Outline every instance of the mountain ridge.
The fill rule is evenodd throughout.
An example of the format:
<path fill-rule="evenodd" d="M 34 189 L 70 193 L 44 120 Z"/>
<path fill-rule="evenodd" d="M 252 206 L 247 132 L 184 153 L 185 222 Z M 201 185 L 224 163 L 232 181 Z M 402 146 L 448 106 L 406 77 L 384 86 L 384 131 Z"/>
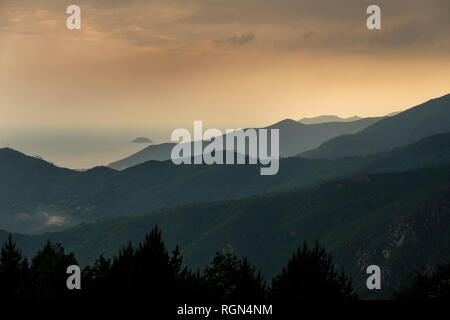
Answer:
<path fill-rule="evenodd" d="M 44 163 L 43 170 L 33 166 L 32 172 L 17 166 L 12 170 L 0 156 L 0 166 L 6 171 L 0 171 L 0 180 L 12 183 L 0 185 L 0 197 L 1 213 L 0 227 L 15 231 L 28 232 L 38 232 L 37 226 L 45 227 L 45 223 L 51 216 L 66 217 L 65 227 L 86 221 L 93 221 L 107 217 L 126 215 L 137 215 L 146 211 L 207 201 L 216 201 L 241 198 L 253 195 L 288 190 L 300 187 L 307 187 L 357 174 L 401 171 L 421 167 L 450 163 L 450 133 L 428 137 L 413 144 L 387 152 L 368 156 L 337 159 L 316 159 L 288 158 L 280 160 L 280 173 L 271 177 L 260 177 L 258 165 L 225 166 L 221 165 L 185 165 L 175 166 L 169 161 L 151 161 L 120 171 L 102 167 L 80 172 L 60 168 Z M 30 158 L 31 163 L 42 163 L 43 160 Z M 26 159 L 26 155 L 18 154 Z"/>
<path fill-rule="evenodd" d="M 375 117 L 371 118 L 365 118 L 347 123 L 341 122 L 326 123 L 306 125 L 291 119 L 285 119 L 261 129 L 280 129 L 280 144 L 279 149 L 281 158 L 285 158 L 294 156 L 303 151 L 309 150 L 320 145 L 323 142 L 329 139 L 343 134 L 357 132 L 382 119 L 382 117 Z M 157 145 L 153 145 L 123 159 L 111 163 L 107 166 L 117 170 L 122 170 L 150 160 L 165 161 L 171 159 L 171 150 L 177 144 L 173 143 L 164 143 Z M 209 142 L 204 142 L 205 147 Z"/>
<path fill-rule="evenodd" d="M 314 124 L 332 122 L 350 122 L 362 119 L 362 117 L 356 116 L 357 115 L 351 117 L 345 118 L 333 115 L 319 115 L 321 116 L 311 117 L 306 117 L 299 120 L 297 121 L 304 124 Z"/>
<path fill-rule="evenodd" d="M 429 100 L 419 105 L 404 111 L 396 115 L 385 118 L 370 126 L 356 133 L 342 136 L 334 138 L 324 143 L 317 148 L 298 154 L 306 158 L 334 158 L 363 155 L 380 152 L 387 151 L 398 146 L 408 145 L 425 137 L 450 131 L 450 93 L 441 97 Z"/>

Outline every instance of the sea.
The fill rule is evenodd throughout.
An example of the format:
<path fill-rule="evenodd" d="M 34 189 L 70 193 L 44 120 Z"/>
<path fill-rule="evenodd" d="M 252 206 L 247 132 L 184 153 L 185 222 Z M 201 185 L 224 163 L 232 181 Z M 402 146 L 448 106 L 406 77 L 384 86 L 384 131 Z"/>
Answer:
<path fill-rule="evenodd" d="M 118 128 L 94 128 L 90 127 L 80 128 L 42 128 L 2 127 L 0 131 L 0 148 L 7 147 L 31 156 L 38 157 L 57 166 L 78 170 L 86 170 L 98 166 L 105 166 L 110 163 L 131 155 L 145 148 L 151 144 L 145 144 L 131 143 L 135 138 L 144 137 L 152 140 L 154 144 L 170 141 L 171 130 L 163 128 L 142 127 Z"/>

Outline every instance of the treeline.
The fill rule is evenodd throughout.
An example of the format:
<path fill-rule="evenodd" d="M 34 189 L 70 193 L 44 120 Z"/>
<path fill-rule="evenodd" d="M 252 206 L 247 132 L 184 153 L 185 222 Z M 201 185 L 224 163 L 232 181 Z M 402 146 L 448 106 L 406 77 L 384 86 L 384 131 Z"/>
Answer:
<path fill-rule="evenodd" d="M 69 290 L 65 284 L 69 276 L 66 272 L 68 266 L 78 264 L 73 253 L 66 253 L 61 245 L 48 242 L 30 261 L 22 255 L 10 235 L 2 248 L 0 256 L 0 293 L 2 301 L 9 300 L 40 300 L 91 299 L 124 300 L 172 303 L 208 303 L 215 304 L 231 302 L 248 303 L 332 300 L 337 301 L 350 301 L 358 299 L 351 282 L 344 272 L 338 272 L 330 256 L 317 241 L 311 247 L 305 243 L 296 251 L 281 272 L 273 278 L 270 284 L 266 283 L 261 272 L 245 258 L 240 258 L 230 253 L 217 253 L 210 263 L 201 270 L 193 271 L 183 265 L 183 259 L 178 247 L 170 253 L 162 240 L 160 229 L 156 227 L 146 236 L 145 240 L 136 246 L 129 244 L 122 249 L 111 259 L 100 256 L 93 265 L 84 267 L 81 273 L 81 290 Z M 449 265 L 441 267 L 439 277 L 447 279 L 446 292 L 442 287 L 441 280 L 426 281 L 421 278 L 414 289 L 404 288 L 395 293 L 395 298 L 421 298 L 425 296 L 421 284 L 426 282 L 428 291 L 435 289 L 434 296 L 448 294 Z M 428 275 L 421 277 L 433 277 Z"/>

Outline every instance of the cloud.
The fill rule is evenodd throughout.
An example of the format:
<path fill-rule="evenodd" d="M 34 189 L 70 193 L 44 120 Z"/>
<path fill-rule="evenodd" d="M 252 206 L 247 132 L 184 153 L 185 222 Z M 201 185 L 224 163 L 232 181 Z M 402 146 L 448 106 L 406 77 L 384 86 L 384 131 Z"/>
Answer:
<path fill-rule="evenodd" d="M 114 33 L 119 38 L 124 39 L 133 45 L 137 46 L 146 47 L 157 47 L 162 46 L 166 44 L 172 40 L 170 37 L 162 35 L 156 35 L 146 31 L 139 27 L 131 30 L 119 30 Z"/>
<path fill-rule="evenodd" d="M 56 226 L 60 227 L 66 224 L 66 217 L 64 216 L 50 216 L 50 214 L 47 218 L 47 223 L 45 223 L 49 226 Z"/>
<path fill-rule="evenodd" d="M 46 212 L 37 212 L 32 214 L 26 213 L 21 213 L 17 215 L 18 220 L 22 222 L 26 222 L 33 223 L 37 225 L 44 225 L 50 227 L 61 227 L 69 223 L 69 222 L 66 216 L 63 216 L 53 215 Z"/>
<path fill-rule="evenodd" d="M 245 33 L 241 35 L 235 35 L 229 38 L 215 40 L 216 43 L 224 44 L 239 45 L 243 45 L 247 44 L 251 42 L 255 39 L 255 35 L 252 33 Z"/>
<path fill-rule="evenodd" d="M 382 23 L 382 30 L 371 31 L 365 28 L 360 28 L 354 27 L 349 29 L 348 25 L 337 25 L 333 28 L 329 28 L 303 31 L 295 35 L 289 35 L 280 40 L 273 40 L 273 47 L 280 50 L 297 51 L 316 51 L 325 52 L 329 54 L 357 54 L 372 55 L 396 53 L 409 54 L 425 54 L 423 53 L 446 55 L 450 48 L 450 42 L 447 36 L 448 32 L 445 28 L 438 28 L 427 19 L 421 18 L 403 20 L 399 19 L 398 21 L 392 20 Z"/>
<path fill-rule="evenodd" d="M 377 33 L 379 34 L 373 33 L 377 36 L 370 39 L 370 42 L 377 45 L 388 46 L 388 47 L 395 46 L 407 46 L 422 43 L 426 45 L 429 45 L 433 43 L 437 40 L 439 33 L 432 27 L 426 22 L 412 20 L 402 24 L 396 25 L 386 30 L 383 34 Z"/>
<path fill-rule="evenodd" d="M 91 40 L 95 38 L 98 42 L 119 40 L 136 47 L 150 47 L 159 51 L 179 49 L 183 51 L 205 48 L 210 39 L 217 39 L 215 43 L 242 46 L 252 42 L 258 33 L 258 45 L 267 49 L 290 50 L 317 50 L 334 52 L 365 53 L 377 53 L 398 50 L 403 46 L 413 46 L 417 52 L 430 50 L 429 45 L 445 54 L 450 48 L 448 37 L 450 30 L 450 0 L 398 0 L 394 1 L 378 0 L 377 4 L 381 7 L 383 31 L 371 32 L 365 28 L 366 7 L 373 2 L 366 0 L 323 0 L 319 1 L 303 0 L 218 0 L 211 1 L 195 0 L 80 0 L 76 3 L 82 8 L 83 31 L 76 34 Z M 51 0 L 1 0 L 0 5 L 0 42 L 2 33 L 47 34 L 62 37 L 70 37 L 64 27 L 65 17 L 65 4 Z M 235 32 L 234 37 L 222 38 L 223 34 Z M 253 33 L 238 34 L 243 27 Z"/>

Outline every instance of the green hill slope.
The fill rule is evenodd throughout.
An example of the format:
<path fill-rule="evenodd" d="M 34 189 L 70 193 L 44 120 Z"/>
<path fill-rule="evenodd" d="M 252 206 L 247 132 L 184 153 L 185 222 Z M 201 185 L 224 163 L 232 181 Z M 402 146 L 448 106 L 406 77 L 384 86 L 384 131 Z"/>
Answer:
<path fill-rule="evenodd" d="M 377 264 L 383 269 L 382 283 L 385 290 L 378 293 L 382 296 L 389 294 L 389 289 L 405 282 L 410 271 L 423 265 L 441 262 L 450 257 L 450 165 L 391 174 L 362 175 L 321 185 L 310 189 L 255 196 L 241 200 L 206 203 L 165 210 L 138 217 L 112 219 L 91 224 L 84 224 L 61 232 L 32 236 L 16 235 L 16 241 L 29 256 L 48 239 L 62 243 L 65 248 L 74 252 L 81 263 L 90 263 L 100 254 L 112 255 L 128 241 L 138 242 L 155 224 L 161 227 L 169 247 L 180 244 L 189 266 L 198 267 L 208 262 L 215 252 L 224 248 L 249 257 L 251 261 L 262 268 L 266 276 L 275 274 L 302 240 L 312 241 L 317 238 L 331 251 L 338 264 L 351 274 L 360 293 L 367 298 L 374 294 L 365 289 L 365 269 L 368 265 Z M 0 233 L 0 240 L 4 240 L 7 233 Z"/>
<path fill-rule="evenodd" d="M 450 134 L 443 134 L 426 138 L 412 145 L 387 152 L 369 156 L 326 160 L 291 158 L 281 160 L 279 174 L 274 176 L 259 176 L 259 166 L 224 166 L 188 165 L 176 166 L 169 162 L 149 162 L 119 172 L 103 167 L 93 169 L 86 172 L 77 172 L 55 167 L 41 160 L 29 157 L 11 150 L 0 150 L 0 163 L 3 169 L 0 173 L 0 181 L 8 181 L 0 184 L 0 228 L 24 233 L 57 230 L 86 221 L 93 221 L 105 217 L 138 215 L 152 210 L 202 202 L 243 198 L 252 195 L 314 186 L 319 183 L 347 177 L 354 174 L 399 171 L 450 162 Z M 51 221 L 61 222 L 52 226 Z"/>

